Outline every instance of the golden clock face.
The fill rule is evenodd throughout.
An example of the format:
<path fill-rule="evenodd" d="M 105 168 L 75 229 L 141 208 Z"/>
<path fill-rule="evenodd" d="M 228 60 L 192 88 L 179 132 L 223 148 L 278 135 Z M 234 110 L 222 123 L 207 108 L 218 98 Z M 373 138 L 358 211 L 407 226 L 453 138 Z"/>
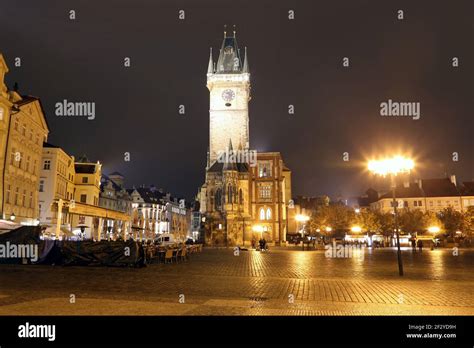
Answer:
<path fill-rule="evenodd" d="M 234 91 L 230 89 L 225 89 L 222 94 L 222 98 L 227 102 L 228 102 L 232 101 L 235 97 L 235 93 Z"/>

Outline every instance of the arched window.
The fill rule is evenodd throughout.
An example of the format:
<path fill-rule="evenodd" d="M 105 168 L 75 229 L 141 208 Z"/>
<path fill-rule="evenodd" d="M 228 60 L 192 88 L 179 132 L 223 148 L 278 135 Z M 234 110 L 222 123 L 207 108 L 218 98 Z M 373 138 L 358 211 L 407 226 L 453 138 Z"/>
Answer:
<path fill-rule="evenodd" d="M 267 220 L 271 220 L 272 216 L 270 207 L 269 209 L 268 207 L 266 213 L 266 218 Z"/>
<path fill-rule="evenodd" d="M 243 204 L 244 203 L 243 198 L 243 193 L 241 188 L 239 191 L 239 204 Z"/>
<path fill-rule="evenodd" d="M 227 203 L 232 203 L 233 201 L 233 189 L 231 185 L 229 183 L 228 187 L 227 198 Z"/>
<path fill-rule="evenodd" d="M 234 185 L 233 187 L 233 193 L 234 203 L 237 204 L 238 202 L 238 192 L 236 187 Z"/>
<path fill-rule="evenodd" d="M 261 208 L 260 210 L 259 217 L 260 215 L 260 220 L 265 220 L 265 212 L 264 208 Z"/>
<path fill-rule="evenodd" d="M 218 189 L 217 190 L 215 196 L 215 209 L 218 210 L 221 208 L 222 200 L 222 192 L 220 188 Z"/>

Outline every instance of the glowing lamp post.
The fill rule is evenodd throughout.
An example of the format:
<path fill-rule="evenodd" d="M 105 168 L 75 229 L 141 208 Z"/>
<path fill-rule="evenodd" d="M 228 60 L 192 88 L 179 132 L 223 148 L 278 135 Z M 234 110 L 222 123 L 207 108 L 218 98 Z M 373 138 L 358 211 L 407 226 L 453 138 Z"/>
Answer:
<path fill-rule="evenodd" d="M 352 228 L 351 226 L 351 231 L 354 233 L 360 233 L 362 230 L 363 229 L 359 226 L 353 226 Z"/>
<path fill-rule="evenodd" d="M 432 226 L 428 228 L 428 231 L 431 233 L 436 234 L 440 232 L 440 228 L 437 226 Z"/>
<path fill-rule="evenodd" d="M 396 184 L 395 179 L 396 175 L 410 172 L 414 167 L 414 160 L 400 156 L 395 156 L 395 157 L 369 161 L 368 166 L 369 171 L 373 173 L 384 177 L 390 175 L 392 190 L 392 195 L 393 203 L 395 228 L 397 243 L 397 251 L 399 271 L 399 275 L 403 277 L 403 267 L 401 255 L 398 221 L 398 214 L 397 209 L 398 203 L 396 199 Z"/>
<path fill-rule="evenodd" d="M 298 213 L 295 217 L 295 219 L 298 223 L 298 227 L 299 229 L 299 224 L 300 222 L 303 223 L 303 227 L 301 231 L 302 239 L 302 248 L 304 252 L 304 223 L 306 223 L 309 219 L 309 217 L 305 215 L 299 214 Z"/>

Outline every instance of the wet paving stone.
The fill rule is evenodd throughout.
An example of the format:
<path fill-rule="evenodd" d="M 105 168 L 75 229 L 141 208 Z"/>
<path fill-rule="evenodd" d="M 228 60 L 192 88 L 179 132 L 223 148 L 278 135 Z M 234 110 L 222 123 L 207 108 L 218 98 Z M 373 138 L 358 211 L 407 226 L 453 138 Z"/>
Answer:
<path fill-rule="evenodd" d="M 235 257 L 232 249 L 205 249 L 202 253 L 192 255 L 189 261 L 178 264 L 153 264 L 141 269 L 126 268 L 72 267 L 50 266 L 0 265 L 0 314 L 90 314 L 95 315 L 110 314 L 219 315 L 367 315 L 385 314 L 389 315 L 430 314 L 474 314 L 474 298 L 471 293 L 474 283 L 474 250 L 460 250 L 459 255 L 455 257 L 451 250 L 442 249 L 413 254 L 411 250 L 403 250 L 405 277 L 399 277 L 395 249 L 366 250 L 364 258 L 328 259 L 322 251 L 302 251 L 274 249 L 267 253 L 246 251 Z M 76 295 L 76 304 L 69 304 L 70 294 Z M 180 295 L 184 295 L 184 303 L 179 303 Z"/>

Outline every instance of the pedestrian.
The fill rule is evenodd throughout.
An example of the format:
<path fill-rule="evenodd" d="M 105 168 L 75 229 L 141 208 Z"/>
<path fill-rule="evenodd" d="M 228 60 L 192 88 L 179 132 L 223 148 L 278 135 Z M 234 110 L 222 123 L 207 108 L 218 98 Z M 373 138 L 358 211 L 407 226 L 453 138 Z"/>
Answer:
<path fill-rule="evenodd" d="M 418 240 L 418 244 L 417 242 L 419 250 L 420 254 L 422 252 L 423 244 L 422 240 Z"/>
<path fill-rule="evenodd" d="M 415 254 L 416 252 L 416 239 L 414 238 L 411 239 L 412 249 Z"/>
<path fill-rule="evenodd" d="M 253 249 L 257 248 L 256 247 L 256 242 L 255 237 L 253 237 L 251 243 Z"/>

